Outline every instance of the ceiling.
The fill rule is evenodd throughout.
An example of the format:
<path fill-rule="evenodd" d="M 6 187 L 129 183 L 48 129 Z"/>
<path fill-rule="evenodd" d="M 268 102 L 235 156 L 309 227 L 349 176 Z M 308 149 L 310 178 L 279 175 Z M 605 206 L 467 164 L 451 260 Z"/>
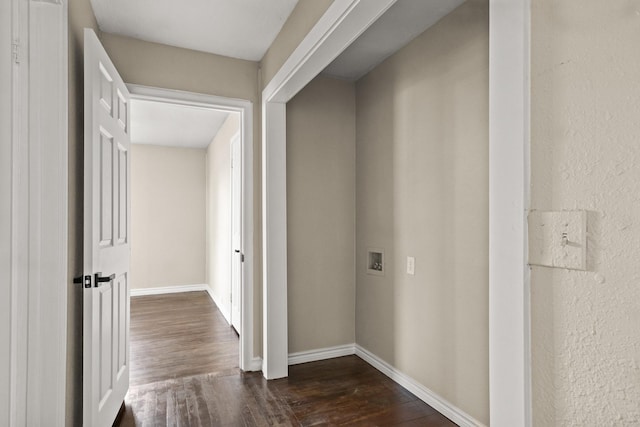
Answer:
<path fill-rule="evenodd" d="M 186 2 L 171 0 L 91 0 L 95 15 L 101 31 L 127 36 L 148 41 L 236 58 L 257 61 L 261 60 L 296 4 L 298 0 L 190 0 Z"/>
<path fill-rule="evenodd" d="M 324 70 L 325 74 L 349 80 L 356 80 L 363 76 L 426 30 L 463 3 L 466 0 L 398 0 L 395 4 Z"/>
<path fill-rule="evenodd" d="M 101 31 L 124 35 L 145 40 L 232 57 L 256 61 L 260 60 L 280 30 L 298 0 L 190 0 L 188 8 L 179 2 L 164 0 L 91 0 Z M 324 74 L 350 80 L 359 79 L 464 2 L 466 0 L 399 0 L 324 70 Z M 199 148 L 206 148 L 227 118 L 228 113 L 211 109 L 185 106 L 145 100 L 132 100 L 132 143 Z"/>
<path fill-rule="evenodd" d="M 131 99 L 131 142 L 135 144 L 145 144 L 191 148 L 206 148 L 213 139 L 230 113 L 209 108 L 180 105 L 164 102 Z"/>

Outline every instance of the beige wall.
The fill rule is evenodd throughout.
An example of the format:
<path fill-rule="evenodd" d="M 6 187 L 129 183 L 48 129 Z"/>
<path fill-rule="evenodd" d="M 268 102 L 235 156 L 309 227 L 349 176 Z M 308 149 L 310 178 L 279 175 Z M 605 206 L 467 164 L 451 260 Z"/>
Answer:
<path fill-rule="evenodd" d="M 136 84 L 251 100 L 255 100 L 257 95 L 257 62 L 237 59 L 145 41 L 102 32 L 101 40 L 106 50 L 126 83 Z"/>
<path fill-rule="evenodd" d="M 355 339 L 355 142 L 355 88 L 353 83 L 321 77 L 314 80 L 287 104 L 287 216 L 289 353 L 353 343 Z"/>
<path fill-rule="evenodd" d="M 532 2 L 532 208 L 542 210 L 585 209 L 590 212 L 589 230 L 593 244 L 589 248 L 593 264 L 588 272 L 533 267 L 532 283 L 534 419 L 536 425 L 589 426 L 640 425 L 640 262 L 640 144 L 640 86 L 638 80 L 640 65 L 640 38 L 639 3 L 626 1 L 599 2 L 536 0 Z"/>
<path fill-rule="evenodd" d="M 132 144 L 131 153 L 131 289 L 139 289 L 205 283 L 205 252 L 206 248 L 205 219 L 206 200 L 205 159 L 205 149 L 168 147 Z"/>
<path fill-rule="evenodd" d="M 470 0 L 371 72 L 357 83 L 357 241 L 356 339 L 358 343 L 483 423 L 489 422 L 488 340 L 488 0 Z M 384 277 L 366 274 L 367 250 L 371 246 L 385 249 L 386 271 Z M 406 256 L 415 256 L 415 276 L 406 275 Z"/>
<path fill-rule="evenodd" d="M 333 0 L 300 0 L 297 4 L 261 61 L 261 73 L 262 89 L 266 86 L 295 49 L 333 2 Z"/>
<path fill-rule="evenodd" d="M 254 348 L 255 356 L 261 355 L 262 344 L 261 337 L 262 326 L 261 321 L 262 270 L 261 185 L 261 139 L 258 79 L 258 63 L 235 59 L 128 38 L 104 33 L 101 37 L 102 42 L 126 83 L 131 83 L 249 100 L 253 103 L 254 127 L 253 153 L 254 165 L 254 246 L 253 250 L 254 282 Z"/>
<path fill-rule="evenodd" d="M 11 134 L 12 107 L 10 96 L 1 96 L 0 101 L 0 284 L 0 315 L 0 355 L 0 425 L 9 425 L 10 369 L 10 329 L 11 325 L 10 312 L 11 291 L 10 287 L 11 231 Z M 5 2 L 0 3 L 0 93 L 5 94 L 11 93 L 12 82 L 11 77 L 12 66 L 11 61 L 11 2 Z"/>
<path fill-rule="evenodd" d="M 231 113 L 207 149 L 206 154 L 206 191 L 207 197 L 206 220 L 206 246 L 207 250 L 206 261 L 206 271 L 207 283 L 211 287 L 216 303 L 222 312 L 228 316 L 231 310 L 231 250 L 231 180 L 230 145 L 232 137 L 240 131 L 240 119 L 239 114 Z"/>
<path fill-rule="evenodd" d="M 68 203 L 69 215 L 68 265 L 69 279 L 83 274 L 83 185 L 84 167 L 83 155 L 84 135 L 84 90 L 83 67 L 84 28 L 91 28 L 98 33 L 98 27 L 89 0 L 75 0 L 69 2 L 68 9 L 68 56 L 69 68 L 68 129 L 69 145 L 68 150 L 69 172 L 69 199 Z M 66 426 L 82 425 L 82 333 L 83 297 L 82 288 L 70 282 L 68 290 L 67 345 Z"/>

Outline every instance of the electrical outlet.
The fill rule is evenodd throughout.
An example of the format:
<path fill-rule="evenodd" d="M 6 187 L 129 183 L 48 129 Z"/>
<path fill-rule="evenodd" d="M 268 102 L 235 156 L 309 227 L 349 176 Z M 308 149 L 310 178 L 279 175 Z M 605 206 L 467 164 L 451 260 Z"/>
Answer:
<path fill-rule="evenodd" d="M 408 256 L 410 257 L 407 257 L 407 274 L 411 275 L 415 275 L 415 259 L 416 258 Z"/>

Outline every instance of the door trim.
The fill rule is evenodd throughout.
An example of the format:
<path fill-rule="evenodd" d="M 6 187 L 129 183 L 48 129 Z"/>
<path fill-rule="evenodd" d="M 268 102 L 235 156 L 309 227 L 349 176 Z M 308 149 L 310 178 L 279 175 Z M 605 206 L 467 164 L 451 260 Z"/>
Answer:
<path fill-rule="evenodd" d="M 528 236 L 527 215 L 530 208 L 530 90 L 530 0 L 490 0 L 490 82 L 489 86 L 490 104 L 490 186 L 489 209 L 490 213 L 489 236 L 489 319 L 490 417 L 492 426 L 532 426 L 531 372 L 530 271 L 528 264 Z"/>
<path fill-rule="evenodd" d="M 234 198 L 233 194 L 234 182 L 233 157 L 233 145 L 235 141 L 239 139 L 242 145 L 242 136 L 240 132 L 236 132 L 230 139 L 230 161 L 231 167 L 229 180 L 230 186 L 229 192 L 230 196 L 231 220 L 230 231 L 230 236 L 229 240 L 230 244 L 229 249 L 229 253 L 231 253 L 230 274 L 231 283 L 230 284 L 230 299 L 231 303 L 229 309 L 227 321 L 241 336 L 243 327 L 241 326 L 239 332 L 233 324 L 235 320 L 233 315 L 234 311 L 233 305 L 234 297 L 234 277 L 235 273 L 234 266 L 234 259 L 237 255 L 234 253 L 235 249 L 233 241 L 233 226 Z M 243 155 L 244 147 L 240 146 L 241 152 L 241 160 Z M 242 182 L 241 184 L 241 198 L 242 196 Z M 241 249 L 240 251 L 243 257 L 244 255 Z M 240 320 L 241 325 L 242 325 L 242 317 Z M 240 232 L 242 237 L 242 227 Z M 241 216 L 242 214 L 242 206 L 241 208 Z M 242 295 L 242 290 L 239 291 Z M 239 308 L 242 312 L 242 307 Z"/>
<path fill-rule="evenodd" d="M 11 205 L 10 290 L 11 295 L 10 332 L 9 424 L 65 426 L 67 369 L 67 293 L 72 284 L 68 276 L 68 83 L 67 0 L 22 2 L 13 0 L 11 4 L 12 42 L 17 43 L 17 61 L 13 59 L 11 81 L 12 86 L 11 191 L 1 197 Z"/>
<path fill-rule="evenodd" d="M 285 378 L 288 374 L 287 289 L 286 150 L 286 103 L 326 67 L 397 0 L 335 0 L 267 85 L 262 93 L 262 158 L 263 210 L 262 214 L 263 232 L 263 372 L 266 379 Z"/>
<path fill-rule="evenodd" d="M 241 286 L 242 333 L 240 337 L 239 356 L 239 368 L 246 371 L 257 370 L 252 362 L 254 353 L 254 302 L 253 239 L 253 140 L 253 105 L 251 101 L 183 91 L 151 87 L 131 84 L 127 84 L 132 100 L 149 100 L 170 103 L 176 105 L 191 106 L 217 109 L 241 114 L 241 121 L 240 132 L 242 148 L 242 165 L 243 169 L 242 182 L 242 253 L 246 256 L 243 265 L 243 280 Z"/>

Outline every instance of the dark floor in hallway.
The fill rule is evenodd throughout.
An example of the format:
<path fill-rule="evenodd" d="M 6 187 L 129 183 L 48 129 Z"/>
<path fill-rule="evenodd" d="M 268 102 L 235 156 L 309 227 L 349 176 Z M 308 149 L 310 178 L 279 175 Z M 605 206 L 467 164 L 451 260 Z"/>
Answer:
<path fill-rule="evenodd" d="M 131 303 L 131 387 L 126 399 L 126 411 L 118 426 L 303 426 L 324 425 L 387 426 L 456 426 L 452 422 L 356 356 L 350 356 L 292 366 L 286 379 L 265 381 L 261 373 L 242 373 L 238 368 L 238 338 L 205 292 L 188 293 L 156 296 L 134 297 Z"/>
<path fill-rule="evenodd" d="M 130 358 L 131 362 L 130 377 L 130 386 L 136 386 L 166 380 L 202 374 L 216 373 L 227 370 L 237 371 L 239 358 L 239 338 L 205 291 L 160 295 L 131 297 Z"/>

